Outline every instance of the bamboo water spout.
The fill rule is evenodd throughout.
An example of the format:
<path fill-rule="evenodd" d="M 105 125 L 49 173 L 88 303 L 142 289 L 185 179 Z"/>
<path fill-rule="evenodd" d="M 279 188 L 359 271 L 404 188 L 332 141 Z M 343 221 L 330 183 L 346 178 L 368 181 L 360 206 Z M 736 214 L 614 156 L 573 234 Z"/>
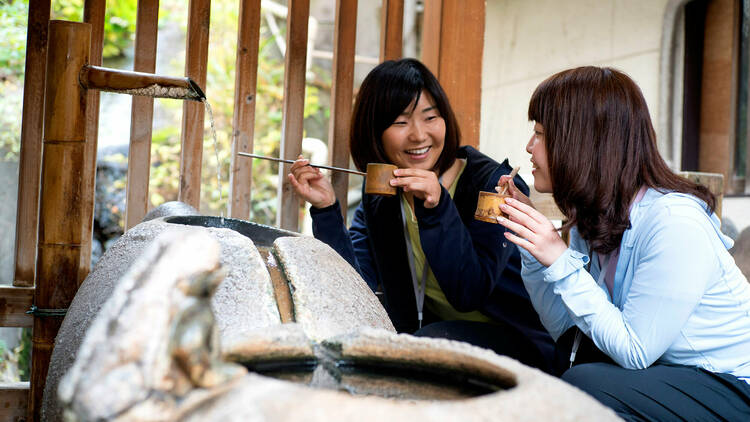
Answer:
<path fill-rule="evenodd" d="M 139 72 L 112 69 L 96 66 L 86 65 L 80 70 L 79 79 L 82 86 L 87 89 L 98 89 L 104 91 L 133 95 L 139 95 L 160 98 L 166 98 L 203 101 L 206 97 L 201 88 L 191 79 L 187 77 L 171 77 Z"/>
<path fill-rule="evenodd" d="M 151 74 L 115 70 L 90 65 L 91 25 L 84 23 L 52 20 L 49 24 L 47 58 L 40 198 L 32 338 L 33 344 L 30 384 L 29 413 L 35 421 L 40 419 L 39 408 L 42 398 L 50 358 L 62 318 L 76 293 L 79 285 L 89 272 L 89 262 L 83 255 L 90 253 L 92 222 L 85 209 L 87 202 L 93 205 L 95 166 L 84 165 L 94 159 L 87 152 L 87 145 L 93 140 L 87 139 L 86 118 L 88 90 L 95 89 L 127 94 L 200 101 L 205 99 L 204 93 L 196 83 L 185 77 L 167 77 Z"/>

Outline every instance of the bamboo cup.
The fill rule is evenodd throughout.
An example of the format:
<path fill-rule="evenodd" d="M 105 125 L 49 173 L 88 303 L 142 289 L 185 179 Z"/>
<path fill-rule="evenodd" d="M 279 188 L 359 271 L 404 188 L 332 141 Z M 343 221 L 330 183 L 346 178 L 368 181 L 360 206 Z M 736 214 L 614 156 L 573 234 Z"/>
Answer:
<path fill-rule="evenodd" d="M 393 173 L 398 167 L 392 164 L 374 163 L 368 163 L 366 172 L 365 193 L 369 194 L 391 196 L 395 195 L 397 191 L 396 187 L 390 185 L 390 180 L 394 177 Z"/>
<path fill-rule="evenodd" d="M 495 218 L 501 216 L 507 218 L 508 216 L 500 210 L 500 205 L 505 203 L 505 199 L 511 196 L 492 192 L 480 191 L 479 194 L 477 207 L 475 213 L 474 218 L 478 220 L 490 223 L 499 224 Z"/>

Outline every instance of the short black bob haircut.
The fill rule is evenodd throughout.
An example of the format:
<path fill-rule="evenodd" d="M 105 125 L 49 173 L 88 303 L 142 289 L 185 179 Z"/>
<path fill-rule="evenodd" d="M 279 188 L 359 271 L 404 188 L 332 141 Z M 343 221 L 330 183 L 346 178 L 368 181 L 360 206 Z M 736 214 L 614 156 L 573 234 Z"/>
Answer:
<path fill-rule="evenodd" d="M 430 95 L 439 114 L 444 119 L 446 130 L 443 149 L 433 169 L 439 175 L 446 171 L 455 161 L 457 150 L 460 144 L 460 133 L 455 116 L 447 97 L 435 76 L 419 60 L 408 58 L 395 61 L 385 61 L 374 68 L 366 77 L 361 86 L 354 107 L 350 135 L 350 149 L 353 161 L 360 171 L 366 171 L 367 163 L 389 163 L 382 144 L 382 134 L 412 102 L 417 103 L 423 90 Z"/>

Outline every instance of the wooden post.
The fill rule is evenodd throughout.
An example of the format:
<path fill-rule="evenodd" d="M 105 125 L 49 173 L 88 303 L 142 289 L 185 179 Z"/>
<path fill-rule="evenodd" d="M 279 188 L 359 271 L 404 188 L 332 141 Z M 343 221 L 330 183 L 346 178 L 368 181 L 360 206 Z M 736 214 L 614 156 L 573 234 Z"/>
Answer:
<path fill-rule="evenodd" d="M 86 131 L 85 164 L 83 186 L 82 196 L 83 200 L 82 232 L 83 240 L 81 254 L 82 258 L 79 271 L 79 282 L 83 281 L 89 272 L 91 265 L 91 254 L 95 199 L 95 187 L 97 154 L 100 93 L 95 90 L 87 90 Z M 105 0 L 85 0 L 84 7 L 84 22 L 91 24 L 91 39 L 89 65 L 102 65 L 105 8 Z"/>
<path fill-rule="evenodd" d="M 252 167 L 252 160 L 238 155 L 238 152 L 253 153 L 255 107 L 256 101 L 258 56 L 260 32 L 261 10 L 261 0 L 240 0 L 239 19 L 235 79 L 235 88 L 232 149 L 231 159 L 229 207 L 228 213 L 231 218 L 249 219 L 251 208 Z"/>
<path fill-rule="evenodd" d="M 700 133 L 698 153 L 698 170 L 702 172 L 719 173 L 724 175 L 724 189 L 729 193 L 733 193 L 734 158 L 736 137 L 737 91 L 739 28 L 739 2 L 732 0 L 717 0 L 708 3 L 706 11 L 706 20 L 703 56 L 702 90 L 700 112 Z"/>
<path fill-rule="evenodd" d="M 462 135 L 462 144 L 478 147 L 479 141 L 481 101 L 482 59 L 484 41 L 485 7 L 485 0 L 433 0 L 425 3 L 424 22 L 422 46 L 425 63 L 438 78 L 448 97 L 455 112 Z"/>
<path fill-rule="evenodd" d="M 39 196 L 39 188 L 42 148 L 42 121 L 44 113 L 44 87 L 47 52 L 48 25 L 50 16 L 51 0 L 30 0 L 29 7 L 23 101 L 19 167 L 19 179 L 16 221 L 15 260 L 13 286 L 29 287 L 34 285 L 36 260 Z"/>
<path fill-rule="evenodd" d="M 331 122 L 329 128 L 329 161 L 332 166 L 345 168 L 349 168 L 349 135 L 352 106 L 354 66 L 354 60 L 356 40 L 356 26 L 351 23 L 357 21 L 357 0 L 337 0 L 335 25 L 333 72 L 333 85 L 331 95 Z M 340 203 L 342 213 L 345 219 L 347 212 L 348 176 L 346 172 L 331 172 L 331 180 L 336 196 Z"/>
<path fill-rule="evenodd" d="M 180 176 L 180 183 L 179 200 L 200 210 L 200 204 L 201 176 L 205 109 L 203 104 L 190 101 L 185 101 L 183 107 Z M 210 18 L 210 0 L 190 0 L 189 4 L 188 25 L 186 47 L 185 74 L 205 89 L 206 82 Z"/>
<path fill-rule="evenodd" d="M 403 28 L 404 6 L 404 0 L 383 0 L 382 4 L 381 17 L 380 58 L 381 62 L 387 60 L 397 60 L 401 58 L 403 54 Z"/>
<path fill-rule="evenodd" d="M 51 20 L 49 28 L 49 42 L 46 77 L 43 159 L 42 165 L 37 273 L 34 303 L 39 309 L 67 309 L 75 294 L 79 283 L 82 243 L 91 240 L 83 238 L 81 229 L 84 216 L 83 180 L 90 175 L 85 174 L 86 126 L 86 92 L 78 82 L 80 70 L 88 61 L 91 35 L 91 24 Z M 62 321 L 62 316 L 34 316 L 32 347 L 31 391 L 29 401 L 29 413 L 37 420 L 55 337 Z"/>
<path fill-rule="evenodd" d="M 288 9 L 287 24 L 287 49 L 285 57 L 284 95 L 280 154 L 281 158 L 295 160 L 301 152 L 301 146 L 303 131 L 307 42 L 309 11 L 309 0 L 292 0 Z M 277 223 L 281 228 L 292 231 L 298 231 L 300 200 L 286 180 L 291 165 L 287 164 L 279 164 L 279 177 Z"/>
<path fill-rule="evenodd" d="M 150 154 L 153 118 L 153 97 L 139 96 L 132 97 L 130 138 L 127 173 L 125 228 L 127 230 L 140 222 L 148 211 L 148 200 L 150 165 Z M 154 73 L 156 64 L 159 0 L 138 0 L 135 42 L 134 71 L 139 72 Z"/>

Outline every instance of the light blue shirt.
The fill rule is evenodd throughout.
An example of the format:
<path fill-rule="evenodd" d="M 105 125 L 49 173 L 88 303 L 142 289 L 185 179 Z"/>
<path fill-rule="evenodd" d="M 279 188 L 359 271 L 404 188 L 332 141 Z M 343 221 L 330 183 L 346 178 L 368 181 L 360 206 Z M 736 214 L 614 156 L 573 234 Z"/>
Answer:
<path fill-rule="evenodd" d="M 520 247 L 523 265 L 522 277 L 533 304 L 547 330 L 555 339 L 575 324 L 594 341 L 596 346 L 624 368 L 642 369 L 659 362 L 701 367 L 712 372 L 732 374 L 750 384 L 750 286 L 727 250 L 733 242 L 720 232 L 720 222 L 715 215 L 708 215 L 704 203 L 692 196 L 678 193 L 664 194 L 649 188 L 642 200 L 633 206 L 630 216 L 631 228 L 624 232 L 615 273 L 612 298 L 603 283 L 596 283 L 601 270 L 597 259 L 593 259 L 589 272 L 584 268 L 590 259 L 588 246 L 575 229 L 571 230 L 571 246 L 549 267 L 544 266 Z"/>

